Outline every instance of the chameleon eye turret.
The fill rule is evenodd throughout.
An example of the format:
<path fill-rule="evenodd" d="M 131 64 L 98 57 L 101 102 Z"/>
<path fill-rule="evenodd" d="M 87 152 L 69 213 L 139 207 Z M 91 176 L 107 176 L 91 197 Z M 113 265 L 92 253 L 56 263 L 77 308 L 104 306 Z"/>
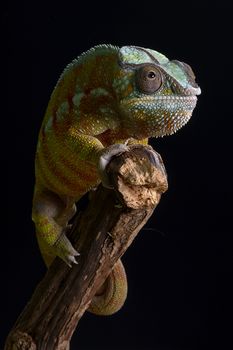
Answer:
<path fill-rule="evenodd" d="M 119 58 L 120 56 L 121 78 L 124 83 L 123 87 L 125 91 L 121 91 L 120 102 L 123 114 L 128 116 L 122 120 L 124 127 L 128 132 L 130 137 L 138 139 L 149 137 L 160 137 L 173 134 L 184 125 L 188 122 L 196 105 L 197 97 L 201 91 L 195 80 L 195 76 L 191 68 L 188 64 L 175 60 L 170 60 L 162 54 L 150 49 L 146 49 L 134 46 L 127 46 L 120 49 Z"/>
<path fill-rule="evenodd" d="M 146 64 L 138 69 L 136 73 L 136 84 L 138 88 L 142 93 L 149 94 L 153 93 L 157 91 L 158 91 L 162 84 L 162 77 L 161 73 L 158 68 L 157 69 L 154 65 L 148 64 Z"/>

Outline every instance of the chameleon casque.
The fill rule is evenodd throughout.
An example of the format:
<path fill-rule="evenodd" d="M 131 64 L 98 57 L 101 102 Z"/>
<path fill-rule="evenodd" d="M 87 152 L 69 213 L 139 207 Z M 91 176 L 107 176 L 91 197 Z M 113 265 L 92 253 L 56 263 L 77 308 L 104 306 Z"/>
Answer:
<path fill-rule="evenodd" d="M 112 156 L 128 150 L 127 142 L 147 144 L 148 138 L 173 134 L 189 121 L 201 90 L 196 83 L 194 74 L 190 66 L 177 60 L 170 60 L 160 53 L 156 51 L 135 46 L 125 46 L 121 48 L 110 45 L 98 45 L 81 55 L 65 68 L 51 96 L 40 131 L 36 153 L 35 168 L 36 183 L 34 192 L 32 217 L 35 224 L 38 242 L 44 261 L 48 267 L 57 255 L 70 266 L 77 262 L 74 257 L 80 254 L 73 248 L 66 235 L 69 220 L 74 216 L 76 209 L 75 203 L 88 191 L 101 182 L 109 188 L 108 180 L 105 169 Z M 108 278 L 107 288 L 94 297 L 88 311 L 101 315 L 109 315 L 119 310 L 125 301 L 127 293 L 127 280 L 123 265 L 119 259 Z"/>

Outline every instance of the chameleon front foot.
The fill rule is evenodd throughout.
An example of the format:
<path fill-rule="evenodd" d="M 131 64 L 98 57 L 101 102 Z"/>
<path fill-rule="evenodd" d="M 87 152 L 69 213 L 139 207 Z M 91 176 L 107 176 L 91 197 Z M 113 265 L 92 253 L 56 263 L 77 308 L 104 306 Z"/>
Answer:
<path fill-rule="evenodd" d="M 125 152 L 129 151 L 129 147 L 125 144 L 115 144 L 110 146 L 105 149 L 104 150 L 99 159 L 98 169 L 103 186 L 107 188 L 112 189 L 113 187 L 110 182 L 109 179 L 107 172 L 106 173 L 106 168 L 109 163 L 114 156 L 119 155 Z"/>
<path fill-rule="evenodd" d="M 72 245 L 66 236 L 64 232 L 60 235 L 60 236 L 55 243 L 53 247 L 54 247 L 56 255 L 60 257 L 69 267 L 72 267 L 72 263 L 77 264 L 79 264 L 78 263 L 75 258 L 75 257 L 80 255 L 73 247 Z"/>

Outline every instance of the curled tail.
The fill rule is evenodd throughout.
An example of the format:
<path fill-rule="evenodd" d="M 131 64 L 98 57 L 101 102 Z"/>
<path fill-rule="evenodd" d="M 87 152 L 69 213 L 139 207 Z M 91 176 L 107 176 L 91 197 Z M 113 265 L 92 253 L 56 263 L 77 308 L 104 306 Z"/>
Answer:
<path fill-rule="evenodd" d="M 111 315 L 115 313 L 120 310 L 126 300 L 128 287 L 127 286 L 127 279 L 124 267 L 120 259 L 119 259 L 114 266 L 113 269 L 100 289 L 93 298 L 88 310 L 92 313 L 99 315 Z"/>

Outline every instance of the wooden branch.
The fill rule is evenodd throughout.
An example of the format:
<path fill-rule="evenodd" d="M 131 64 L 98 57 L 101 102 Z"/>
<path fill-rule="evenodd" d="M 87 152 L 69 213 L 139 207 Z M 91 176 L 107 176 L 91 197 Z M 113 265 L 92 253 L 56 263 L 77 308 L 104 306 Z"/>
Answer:
<path fill-rule="evenodd" d="M 79 258 L 79 264 L 70 268 L 57 257 L 37 287 L 30 301 L 26 306 L 7 338 L 5 350 L 19 349 L 30 350 L 41 349 L 39 350 L 69 349 L 69 342 L 78 322 L 89 305 L 93 297 L 106 279 L 117 260 L 122 256 L 137 234 L 150 217 L 159 201 L 162 193 L 167 190 L 167 184 L 166 173 L 161 159 L 158 153 L 154 167 L 149 146 L 132 146 L 130 151 L 114 158 L 109 165 L 108 172 L 115 190 L 108 190 L 100 185 L 97 190 L 93 192 L 87 209 L 76 218 L 72 231 L 69 237 L 75 247 L 81 254 Z"/>

